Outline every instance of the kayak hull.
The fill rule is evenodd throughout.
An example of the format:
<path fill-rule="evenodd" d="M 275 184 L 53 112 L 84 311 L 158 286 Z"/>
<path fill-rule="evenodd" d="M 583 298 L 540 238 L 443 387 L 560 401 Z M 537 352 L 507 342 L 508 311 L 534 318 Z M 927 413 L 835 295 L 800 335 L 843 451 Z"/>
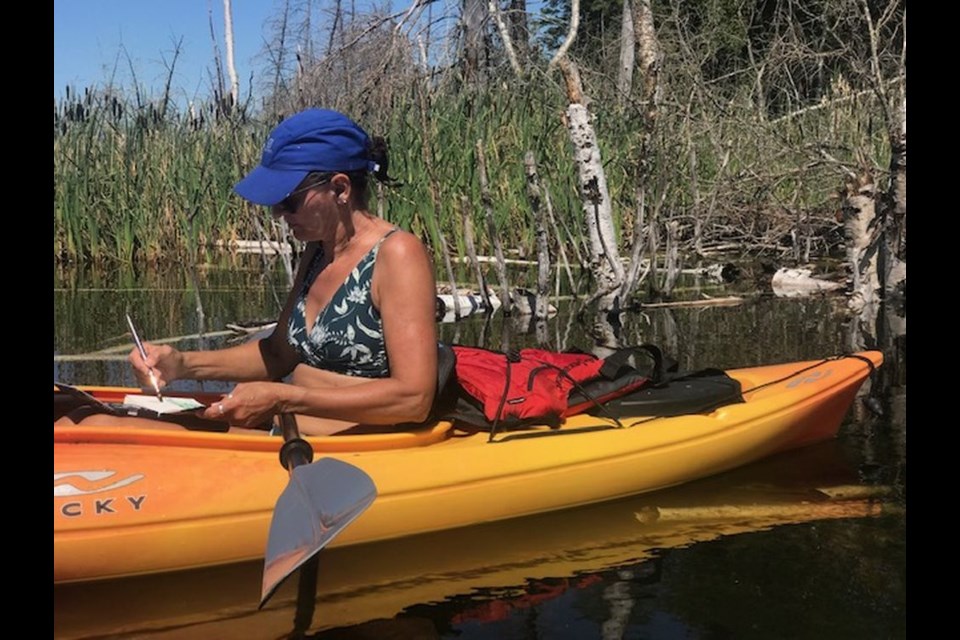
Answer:
<path fill-rule="evenodd" d="M 330 546 L 353 545 L 586 505 L 677 485 L 738 467 L 775 453 L 834 438 L 868 372 L 883 362 L 879 352 L 867 352 L 851 357 L 728 370 L 741 384 L 745 402 L 721 407 L 709 413 L 662 418 L 621 418 L 622 429 L 609 419 L 585 415 L 569 417 L 559 429 L 538 428 L 502 433 L 491 444 L 488 432 L 468 431 L 443 421 L 414 431 L 309 438 L 317 459 L 330 456 L 359 467 L 372 478 L 379 494 L 371 507 L 340 533 Z M 280 440 L 277 436 L 86 426 L 54 428 L 54 582 L 78 582 L 262 559 L 274 506 L 290 477 L 278 460 Z M 86 391 L 108 402 L 122 397 L 129 389 L 85 387 Z"/>

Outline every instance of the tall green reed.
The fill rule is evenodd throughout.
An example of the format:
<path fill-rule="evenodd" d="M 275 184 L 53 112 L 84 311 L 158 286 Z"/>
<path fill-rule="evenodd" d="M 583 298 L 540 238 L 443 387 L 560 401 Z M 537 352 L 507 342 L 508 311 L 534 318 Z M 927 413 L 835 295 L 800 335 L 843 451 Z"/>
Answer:
<path fill-rule="evenodd" d="M 203 119 L 171 110 L 161 116 L 148 100 L 127 101 L 113 92 L 88 90 L 82 95 L 73 94 L 54 105 L 54 261 L 196 260 L 224 250 L 231 240 L 259 238 L 256 221 L 266 213 L 231 194 L 231 186 L 258 161 L 262 143 L 273 123 L 223 114 L 213 105 L 202 106 Z M 535 229 L 526 199 L 523 155 L 531 149 L 560 224 L 574 235 L 552 241 L 575 242 L 583 223 L 574 163 L 562 117 L 567 105 L 562 90 L 543 79 L 490 83 L 482 89 L 430 90 L 426 127 L 418 110 L 416 88 L 411 86 L 384 121 L 386 131 L 370 131 L 388 138 L 392 173 L 402 184 L 386 192 L 385 217 L 438 245 L 435 235 L 441 232 L 452 250 L 464 254 L 459 202 L 465 195 L 476 217 L 478 252 L 489 254 L 492 247 L 479 217 L 483 215 L 474 149 L 481 140 L 486 158 L 496 228 L 503 246 L 532 255 Z M 776 120 L 759 120 L 748 105 L 706 99 L 692 104 L 664 104 L 647 161 L 652 165 L 648 197 L 662 202 L 665 216 L 688 221 L 713 210 L 710 224 L 719 237 L 735 228 L 741 239 L 781 221 L 784 210 L 809 210 L 829 224 L 833 196 L 843 177 L 841 165 L 883 167 L 889 150 L 881 131 L 868 125 L 877 105 L 868 95 L 849 97 Z M 638 145 L 642 122 L 639 110 L 618 109 L 603 85 L 588 87 L 615 216 L 626 234 L 635 204 Z M 424 145 L 428 145 L 434 161 L 430 176 L 424 163 Z M 440 200 L 435 207 L 432 189 L 436 189 Z"/>

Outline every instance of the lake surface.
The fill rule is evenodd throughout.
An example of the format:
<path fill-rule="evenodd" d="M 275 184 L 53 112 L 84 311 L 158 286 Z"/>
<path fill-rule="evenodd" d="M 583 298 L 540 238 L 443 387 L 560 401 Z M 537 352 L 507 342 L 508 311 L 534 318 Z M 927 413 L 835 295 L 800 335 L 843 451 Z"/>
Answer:
<path fill-rule="evenodd" d="M 624 344 L 657 343 L 685 368 L 731 367 L 828 356 L 866 347 L 882 349 L 887 360 L 851 411 L 837 440 L 786 454 L 683 487 L 579 509 L 380 544 L 322 551 L 317 595 L 306 638 L 590 639 L 855 638 L 906 638 L 906 317 L 882 310 L 874 317 L 849 312 L 844 297 L 786 298 L 754 294 L 752 286 L 687 282 L 686 298 L 743 296 L 737 305 L 646 308 L 622 315 L 608 330 Z M 123 314 L 129 310 L 146 340 L 172 339 L 179 348 L 219 347 L 239 337 L 226 324 L 274 318 L 286 279 L 278 272 L 264 276 L 257 260 L 201 269 L 196 280 L 182 273 L 81 273 L 54 270 L 54 380 L 77 384 L 134 384 L 123 358 L 131 345 Z M 200 571 L 54 588 L 54 635 L 58 638 L 281 638 L 289 636 L 297 613 L 295 579 L 286 582 L 263 610 L 258 612 L 260 562 Z M 559 313 L 539 329 L 523 317 L 480 317 L 439 325 L 442 340 L 497 348 L 542 345 L 557 349 L 593 347 L 585 319 L 578 319 L 568 303 L 557 303 Z M 226 384 L 204 382 L 206 389 L 229 388 Z M 652 522 L 644 516 L 655 507 L 660 517 Z"/>

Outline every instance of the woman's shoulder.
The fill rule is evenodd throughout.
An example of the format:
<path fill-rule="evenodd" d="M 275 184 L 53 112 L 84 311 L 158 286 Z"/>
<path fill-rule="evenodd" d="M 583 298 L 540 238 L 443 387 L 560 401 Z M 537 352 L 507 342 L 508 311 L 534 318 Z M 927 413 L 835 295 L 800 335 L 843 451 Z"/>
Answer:
<path fill-rule="evenodd" d="M 393 281 L 397 278 L 404 279 L 412 276 L 418 280 L 428 277 L 432 278 L 433 270 L 432 260 L 426 247 L 418 236 L 408 231 L 397 228 L 382 239 L 377 259 L 378 267 L 377 271 Z"/>
<path fill-rule="evenodd" d="M 413 257 L 417 255 L 426 255 L 426 248 L 420 238 L 414 234 L 398 227 L 393 227 L 384 234 L 379 251 L 381 257 L 389 260 Z"/>

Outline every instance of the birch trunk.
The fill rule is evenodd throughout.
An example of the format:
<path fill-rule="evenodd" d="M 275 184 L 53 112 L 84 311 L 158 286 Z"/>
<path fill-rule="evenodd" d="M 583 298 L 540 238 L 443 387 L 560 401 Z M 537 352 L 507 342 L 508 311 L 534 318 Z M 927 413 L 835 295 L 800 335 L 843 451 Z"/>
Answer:
<path fill-rule="evenodd" d="M 891 156 L 890 169 L 891 177 L 887 195 L 887 223 L 885 227 L 885 238 L 883 250 L 883 286 L 885 294 L 905 293 L 906 279 L 906 189 L 907 140 L 906 125 L 906 99 L 904 95 L 899 110 L 899 120 L 891 135 Z"/>
<path fill-rule="evenodd" d="M 590 255 L 590 267 L 598 289 L 594 297 L 598 301 L 600 310 L 605 311 L 615 309 L 619 298 L 618 291 L 625 279 L 624 269 L 621 263 L 612 216 L 611 204 L 599 146 L 583 92 L 578 70 L 569 59 L 563 58 L 559 64 L 565 80 L 569 102 L 566 112 L 566 123 L 574 154 L 574 160 L 577 168 L 580 193 L 588 236 Z"/>
<path fill-rule="evenodd" d="M 622 15 L 619 65 L 617 87 L 617 99 L 618 105 L 621 109 L 625 107 L 629 100 L 632 88 L 632 80 L 635 62 L 635 36 L 633 18 L 633 12 L 631 0 L 624 0 Z"/>
<path fill-rule="evenodd" d="M 570 19 L 570 23 L 567 36 L 553 57 L 548 64 L 548 71 L 552 71 L 557 66 L 561 64 L 566 58 L 566 52 L 575 40 L 578 32 L 580 0 L 571 0 Z"/>
<path fill-rule="evenodd" d="M 659 76 L 662 57 L 662 51 L 653 22 L 653 16 L 649 0 L 632 0 L 632 19 L 636 48 L 636 54 L 643 80 L 640 98 L 643 116 L 643 121 L 635 164 L 635 183 L 634 187 L 635 201 L 633 233 L 630 263 L 627 268 L 628 276 L 623 279 L 620 296 L 625 302 L 643 279 L 641 275 L 641 262 L 645 254 L 645 246 L 650 243 L 650 262 L 654 265 L 656 258 L 655 249 L 658 206 L 647 216 L 646 206 L 651 199 L 649 195 L 651 177 L 650 158 L 653 146 L 652 142 L 657 123 L 660 94 Z M 644 219 L 649 219 L 649 230 L 645 237 Z"/>
<path fill-rule="evenodd" d="M 536 226 L 536 236 L 538 252 L 538 274 L 534 314 L 537 320 L 545 320 L 548 316 L 548 303 L 547 299 L 551 267 L 547 234 L 548 220 L 542 201 L 541 188 L 533 151 L 527 151 L 524 160 L 527 182 L 527 193 Z"/>
<path fill-rule="evenodd" d="M 874 91 L 882 107 L 891 148 L 890 171 L 890 183 L 882 201 L 878 203 L 879 214 L 882 218 L 882 238 L 880 244 L 880 269 L 881 288 L 884 294 L 905 291 L 906 277 L 905 251 L 906 237 L 906 15 L 904 10 L 901 25 L 904 31 L 902 49 L 899 62 L 899 75 L 904 79 L 897 94 L 889 95 L 880 58 L 880 35 L 883 24 L 891 14 L 885 11 L 875 22 L 872 16 L 869 0 L 861 0 L 860 6 L 869 37 L 870 49 L 870 70 Z"/>
<path fill-rule="evenodd" d="M 239 104 L 239 81 L 235 66 L 234 55 L 233 21 L 232 16 L 231 0 L 223 0 L 224 7 L 225 42 L 227 70 L 230 81 L 230 93 L 232 100 L 231 108 Z"/>
<path fill-rule="evenodd" d="M 879 304 L 880 283 L 878 265 L 878 247 L 882 240 L 880 231 L 876 230 L 877 220 L 875 193 L 875 185 L 871 176 L 864 174 L 850 180 L 846 186 L 846 194 L 843 206 L 843 217 L 844 231 L 847 248 L 847 256 L 851 274 L 851 308 L 862 313 L 865 308 L 875 309 Z"/>
<path fill-rule="evenodd" d="M 495 23 L 509 61 L 514 72 L 518 78 L 523 76 L 523 70 L 518 59 L 508 26 L 503 17 L 498 4 L 499 0 L 488 0 L 488 12 Z"/>
<path fill-rule="evenodd" d="M 680 271 L 679 260 L 679 223 L 675 220 L 669 220 L 666 224 L 665 272 L 663 291 L 666 296 L 670 296 L 675 285 Z"/>
<path fill-rule="evenodd" d="M 634 14 L 633 18 L 640 70 L 643 78 L 642 98 L 646 128 L 651 131 L 657 118 L 661 91 L 659 80 L 663 54 L 657 35 L 654 23 L 650 0 L 634 0 Z"/>

